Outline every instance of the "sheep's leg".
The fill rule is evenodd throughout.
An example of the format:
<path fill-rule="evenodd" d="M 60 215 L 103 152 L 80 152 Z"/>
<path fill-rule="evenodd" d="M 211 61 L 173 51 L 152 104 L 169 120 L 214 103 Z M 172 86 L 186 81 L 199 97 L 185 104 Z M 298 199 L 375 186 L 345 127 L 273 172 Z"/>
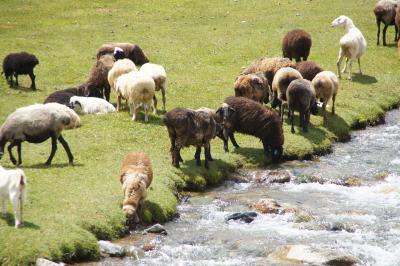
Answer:
<path fill-rule="evenodd" d="M 212 157 L 211 159 L 210 144 L 210 142 L 206 142 L 208 143 L 204 144 L 205 161 L 205 168 L 208 169 L 209 169 L 209 159 L 211 162 Z"/>
<path fill-rule="evenodd" d="M 386 46 L 386 33 L 388 26 L 389 25 L 385 25 L 382 33 L 383 42 L 383 46 Z"/>
<path fill-rule="evenodd" d="M 68 144 L 65 140 L 61 134 L 60 134 L 58 138 L 58 139 L 62 145 L 66 152 L 69 160 L 70 165 L 71 164 L 73 164 L 73 159 L 74 159 Z"/>
<path fill-rule="evenodd" d="M 196 149 L 195 155 L 194 157 L 196 161 L 196 165 L 199 166 L 201 166 L 200 155 L 201 157 L 201 146 L 197 146 Z"/>
<path fill-rule="evenodd" d="M 308 132 L 308 126 L 310 119 L 310 110 L 307 111 L 307 112 L 303 114 L 304 119 L 303 122 L 303 128 L 304 132 Z"/>
<path fill-rule="evenodd" d="M 21 208 L 21 204 L 20 199 L 17 194 L 19 193 L 17 193 L 12 196 L 10 196 L 10 199 L 13 205 L 13 207 L 15 218 L 15 228 L 17 228 L 21 227 L 22 223 L 21 218 L 21 212 L 20 214 Z"/>
<path fill-rule="evenodd" d="M 143 106 L 145 114 L 145 122 L 148 122 L 148 116 L 149 104 L 145 103 L 144 102 L 144 106 Z M 135 112 L 136 114 L 136 109 Z"/>
<path fill-rule="evenodd" d="M 133 104 L 133 114 L 132 119 L 133 121 L 136 120 L 137 115 L 140 107 L 140 104 Z M 147 123 L 148 118 L 147 117 L 147 112 L 145 116 L 145 120 Z"/>
<path fill-rule="evenodd" d="M 32 71 L 28 73 L 31 80 L 31 89 L 36 90 L 35 80 L 35 76 L 33 72 L 34 71 Z"/>
<path fill-rule="evenodd" d="M 398 28 L 395 24 L 395 37 L 394 41 L 396 42 L 398 39 Z"/>
<path fill-rule="evenodd" d="M 378 19 L 376 19 L 377 27 L 378 28 L 377 33 L 377 45 L 380 45 L 380 20 Z"/>
<path fill-rule="evenodd" d="M 335 101 L 336 95 L 333 95 L 332 98 L 332 110 L 331 111 L 333 116 L 335 113 Z"/>
<path fill-rule="evenodd" d="M 205 149 L 205 154 L 207 157 L 209 161 L 214 161 L 214 160 L 211 155 L 211 148 L 209 147 L 208 149 Z M 210 146 L 210 144 L 208 145 Z"/>
<path fill-rule="evenodd" d="M 360 62 L 360 58 L 358 58 L 359 74 L 363 75 L 362 74 L 361 66 Z"/>
<path fill-rule="evenodd" d="M 56 152 L 57 148 L 57 138 L 54 133 L 51 137 L 52 146 L 51 153 L 48 159 L 45 164 L 45 165 L 49 166 L 50 165 L 53 158 Z"/>
<path fill-rule="evenodd" d="M 296 64 L 297 63 L 301 61 L 301 58 L 299 57 L 295 57 Z"/>
<path fill-rule="evenodd" d="M 155 105 L 154 104 L 154 99 L 152 99 L 150 103 L 153 110 L 153 114 L 156 115 L 157 114 L 157 110 Z"/>
<path fill-rule="evenodd" d="M 120 94 L 118 94 L 117 97 L 117 106 L 116 110 L 118 113 L 121 103 L 121 98 L 122 98 Z"/>
<path fill-rule="evenodd" d="M 110 95 L 111 91 L 110 86 L 106 86 L 104 89 L 104 92 L 106 100 L 109 102 L 110 98 Z"/>
<path fill-rule="evenodd" d="M 16 81 L 16 85 L 18 88 L 19 84 L 18 79 L 18 75 L 16 74 L 14 74 Z"/>
<path fill-rule="evenodd" d="M 337 67 L 338 77 L 341 78 L 341 75 L 340 68 L 343 58 L 344 57 L 342 53 L 342 49 L 340 47 L 339 54 L 337 62 Z"/>
<path fill-rule="evenodd" d="M 326 110 L 327 100 L 324 100 L 323 103 L 322 107 L 323 111 L 323 123 L 326 127 L 327 119 Z"/>
<path fill-rule="evenodd" d="M 283 123 L 284 117 L 284 102 L 282 101 L 279 107 L 280 111 L 281 120 Z"/>
<path fill-rule="evenodd" d="M 353 59 L 350 59 L 349 64 L 349 70 L 348 68 L 349 74 L 348 79 L 351 80 L 352 80 L 352 71 Z"/>
<path fill-rule="evenodd" d="M 18 165 L 21 165 L 22 163 L 21 148 L 22 145 L 20 140 L 17 145 L 18 159 Z"/>
<path fill-rule="evenodd" d="M 346 69 L 347 71 L 349 59 L 347 57 L 346 60 L 345 65 L 341 72 L 344 73 L 345 73 Z"/>
<path fill-rule="evenodd" d="M 154 114 L 156 114 L 157 104 L 157 99 L 155 93 L 153 97 L 153 101 L 154 109 L 153 107 L 154 111 L 153 109 Z"/>
<path fill-rule="evenodd" d="M 234 135 L 234 133 L 231 133 L 230 136 L 229 136 L 232 143 L 235 148 L 239 148 L 239 146 L 236 141 Z"/>
<path fill-rule="evenodd" d="M 15 158 L 12 153 L 12 149 L 14 146 L 18 145 L 17 142 L 13 142 L 8 146 L 8 150 L 10 157 L 11 162 L 15 165 L 17 165 L 17 160 Z"/>
<path fill-rule="evenodd" d="M 180 168 L 179 162 L 180 160 L 179 161 L 180 155 L 180 149 L 176 147 L 174 147 L 173 154 L 173 164 L 176 168 Z"/>
<path fill-rule="evenodd" d="M 290 117 L 291 121 L 291 133 L 295 133 L 294 126 L 294 111 L 289 108 L 289 110 L 291 118 Z"/>
<path fill-rule="evenodd" d="M 162 95 L 163 109 L 164 113 L 166 110 L 166 91 L 165 87 L 162 87 L 161 91 Z"/>

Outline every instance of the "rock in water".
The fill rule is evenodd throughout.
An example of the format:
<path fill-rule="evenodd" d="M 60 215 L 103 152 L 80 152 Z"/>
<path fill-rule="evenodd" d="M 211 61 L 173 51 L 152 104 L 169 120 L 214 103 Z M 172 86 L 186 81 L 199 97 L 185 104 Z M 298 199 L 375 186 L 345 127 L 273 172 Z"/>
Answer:
<path fill-rule="evenodd" d="M 255 212 L 242 212 L 240 213 L 235 213 L 228 216 L 225 219 L 226 222 L 230 220 L 239 220 L 243 221 L 247 223 L 251 223 L 255 218 L 256 216 L 257 218 L 257 213 Z"/>
<path fill-rule="evenodd" d="M 144 257 L 145 255 L 144 250 L 140 248 L 133 246 L 127 246 L 129 247 L 125 247 L 125 252 L 127 256 L 134 258 L 137 260 Z"/>
<path fill-rule="evenodd" d="M 52 261 L 42 258 L 38 258 L 36 261 L 36 266 L 61 266 L 66 264 L 63 263 L 56 263 Z"/>
<path fill-rule="evenodd" d="M 287 170 L 269 170 L 271 171 L 267 171 L 257 172 L 255 175 L 255 180 L 258 182 L 271 184 L 272 183 L 284 183 L 289 182 L 292 178 L 292 174 Z"/>
<path fill-rule="evenodd" d="M 152 226 L 151 227 L 144 230 L 145 235 L 147 233 L 161 234 L 166 235 L 167 235 L 167 231 L 166 230 L 163 226 L 159 224 L 156 224 Z"/>
<path fill-rule="evenodd" d="M 264 198 L 266 199 L 261 199 L 256 203 L 253 205 L 256 210 L 262 213 L 267 214 L 278 214 L 282 212 L 281 209 L 281 205 L 279 205 L 274 199 L 268 198 Z"/>
<path fill-rule="evenodd" d="M 121 257 L 125 256 L 125 252 L 124 248 L 118 245 L 112 243 L 108 241 L 106 241 L 100 240 L 102 241 L 98 241 L 98 243 L 100 247 L 100 251 L 103 253 L 105 253 L 113 257 Z"/>

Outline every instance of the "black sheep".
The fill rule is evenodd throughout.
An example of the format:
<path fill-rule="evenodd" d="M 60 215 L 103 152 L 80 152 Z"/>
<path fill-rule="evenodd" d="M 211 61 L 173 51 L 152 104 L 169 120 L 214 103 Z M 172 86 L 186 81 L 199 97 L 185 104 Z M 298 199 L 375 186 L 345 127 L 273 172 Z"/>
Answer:
<path fill-rule="evenodd" d="M 278 162 L 282 155 L 283 151 L 284 138 L 281 119 L 275 111 L 267 107 L 262 106 L 261 104 L 252 100 L 242 97 L 236 97 L 232 96 L 226 98 L 222 109 L 219 109 L 219 113 L 223 116 L 224 134 L 226 140 L 224 143 L 224 148 L 227 152 L 228 146 L 228 136 L 231 140 L 233 145 L 238 148 L 239 146 L 234 137 L 234 132 L 238 132 L 251 135 L 257 137 L 262 141 L 265 155 L 267 156 L 270 150 L 271 152 L 272 160 L 274 163 Z"/>
<path fill-rule="evenodd" d="M 65 105 L 71 108 L 70 103 L 70 98 L 73 96 L 91 96 L 89 92 L 82 86 L 79 87 L 73 88 L 69 88 L 62 90 L 56 91 L 52 93 L 45 99 L 44 103 L 49 103 L 54 102 Z"/>
<path fill-rule="evenodd" d="M 16 86 L 19 86 L 18 81 L 18 75 L 29 75 L 31 82 L 31 89 L 36 90 L 35 80 L 35 76 L 33 70 L 36 65 L 39 64 L 39 61 L 35 55 L 24 52 L 14 53 L 9 54 L 4 58 L 3 63 L 3 72 L 5 76 L 6 80 L 10 82 L 11 88 L 13 85 L 13 75 L 16 80 Z"/>

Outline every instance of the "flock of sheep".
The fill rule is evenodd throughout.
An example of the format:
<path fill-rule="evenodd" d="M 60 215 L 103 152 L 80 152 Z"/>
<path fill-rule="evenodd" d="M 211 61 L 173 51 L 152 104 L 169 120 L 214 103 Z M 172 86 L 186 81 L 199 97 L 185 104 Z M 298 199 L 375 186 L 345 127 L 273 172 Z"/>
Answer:
<path fill-rule="evenodd" d="M 340 49 L 337 64 L 337 75 L 330 71 L 325 71 L 314 62 L 307 61 L 312 44 L 311 35 L 300 28 L 287 33 L 282 42 L 283 58 L 261 58 L 256 60 L 239 75 L 234 84 L 235 96 L 227 97 L 222 105 L 216 110 L 204 107 L 196 110 L 185 108 L 175 108 L 165 113 L 163 121 L 167 128 L 171 144 L 170 150 L 173 164 L 177 168 L 183 160 L 180 154 L 182 148 L 188 146 L 196 146 L 195 158 L 197 165 L 201 165 L 200 157 L 203 146 L 206 169 L 212 159 L 210 141 L 217 136 L 224 141 L 224 151 L 229 152 L 228 145 L 229 138 L 234 147 L 239 147 L 234 135 L 235 131 L 261 139 L 265 156 L 271 156 L 272 162 L 278 162 L 283 154 L 284 135 L 282 126 L 284 113 L 284 109 L 288 107 L 288 116 L 291 120 L 291 130 L 293 134 L 294 111 L 300 112 L 300 121 L 303 131 L 307 131 L 311 114 L 317 114 L 317 100 L 321 100 L 325 125 L 327 120 L 326 105 L 332 99 L 332 115 L 335 111 L 335 101 L 338 91 L 341 72 L 348 70 L 348 78 L 352 80 L 352 64 L 357 59 L 361 74 L 360 58 L 366 51 L 367 44 L 361 32 L 347 16 L 341 16 L 332 21 L 332 27 L 343 27 L 346 33 L 340 40 Z M 151 63 L 141 48 L 137 44 L 123 43 L 112 43 L 101 46 L 97 53 L 97 60 L 90 70 L 88 80 L 77 87 L 60 90 L 48 95 L 43 104 L 36 104 L 20 108 L 8 116 L 0 129 L 0 160 L 4 154 L 5 144 L 10 142 L 7 149 L 13 164 L 18 165 L 22 164 L 21 153 L 21 143 L 25 141 L 33 143 L 40 143 L 50 138 L 52 143 L 52 150 L 46 164 L 50 165 L 57 148 L 57 140 L 61 143 L 68 155 L 69 162 L 73 164 L 73 156 L 67 143 L 61 134 L 62 130 L 80 126 L 79 114 L 108 113 L 120 110 L 122 99 L 128 105 L 132 120 L 136 120 L 139 109 L 143 106 L 146 121 L 151 110 L 156 114 L 157 102 L 155 91 L 161 91 L 164 112 L 166 108 L 166 72 L 163 66 Z M 146 194 L 146 189 L 151 183 L 153 176 L 150 158 L 144 152 L 128 153 L 124 158 L 120 172 L 120 181 L 124 191 L 123 211 L 127 217 L 137 219 L 137 211 Z M 3 212 L 5 212 L 5 199 L 10 197 L 14 207 L 17 228 L 22 224 L 22 207 L 25 196 L 26 178 L 22 170 L 6 170 L 0 167 L 0 198 L 3 202 Z M 32 81 L 32 89 L 36 89 L 33 69 L 40 61 L 33 55 L 23 52 L 7 55 L 3 62 L 3 71 L 11 86 L 14 86 L 13 76 L 18 86 L 18 75 L 28 74 Z M 384 46 L 386 28 L 390 23 L 386 15 L 390 14 L 395 21 L 396 12 L 389 8 L 394 1 L 388 0 L 380 0 L 374 10 L 377 18 L 378 28 L 381 21 L 386 24 L 383 33 Z M 111 89 L 117 94 L 117 108 L 109 103 Z M 17 146 L 18 160 L 12 155 L 12 149 Z M 347 60 L 344 69 L 340 70 L 343 58 Z M 272 108 L 265 106 L 269 102 Z M 275 107 L 279 107 L 279 112 L 275 111 Z M 141 65 L 139 71 L 136 65 Z M 293 57 L 297 63 L 292 62 Z"/>

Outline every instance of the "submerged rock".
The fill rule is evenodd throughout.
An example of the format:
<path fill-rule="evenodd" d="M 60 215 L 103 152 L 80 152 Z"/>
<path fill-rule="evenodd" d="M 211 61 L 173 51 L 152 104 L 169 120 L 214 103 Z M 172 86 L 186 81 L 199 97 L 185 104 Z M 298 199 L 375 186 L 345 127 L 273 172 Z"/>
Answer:
<path fill-rule="evenodd" d="M 128 256 L 134 258 L 137 260 L 144 257 L 145 255 L 144 250 L 140 248 L 133 246 L 128 246 L 124 248 L 127 257 Z"/>
<path fill-rule="evenodd" d="M 362 184 L 362 182 L 360 178 L 356 176 L 352 176 L 345 178 L 343 184 L 345 186 L 350 186 L 348 187 L 353 186 L 351 187 L 356 186 L 361 186 Z"/>
<path fill-rule="evenodd" d="M 62 266 L 67 264 L 62 263 L 58 263 L 42 258 L 38 258 L 36 261 L 36 266 Z"/>
<path fill-rule="evenodd" d="M 243 212 L 239 213 L 234 213 L 226 217 L 225 220 L 226 222 L 230 220 L 239 220 L 243 221 L 247 223 L 251 223 L 255 218 L 256 217 L 258 216 L 256 212 Z"/>
<path fill-rule="evenodd" d="M 264 171 L 255 173 L 255 181 L 263 183 L 284 183 L 289 182 L 292 178 L 292 174 L 287 170 L 271 170 L 267 171 Z"/>
<path fill-rule="evenodd" d="M 167 235 L 168 234 L 165 228 L 160 224 L 156 224 L 144 230 L 144 234 L 149 233 L 160 234 Z"/>
<path fill-rule="evenodd" d="M 100 251 L 103 253 L 107 254 L 114 257 L 121 257 L 125 256 L 125 249 L 122 247 L 116 244 L 110 243 L 112 242 L 100 240 L 98 243 L 100 247 Z"/>
<path fill-rule="evenodd" d="M 266 214 L 270 213 L 271 214 L 279 214 L 284 212 L 283 208 L 276 202 L 276 200 L 269 198 L 264 198 L 266 199 L 261 199 L 256 203 L 253 206 L 256 210 L 262 213 Z"/>

